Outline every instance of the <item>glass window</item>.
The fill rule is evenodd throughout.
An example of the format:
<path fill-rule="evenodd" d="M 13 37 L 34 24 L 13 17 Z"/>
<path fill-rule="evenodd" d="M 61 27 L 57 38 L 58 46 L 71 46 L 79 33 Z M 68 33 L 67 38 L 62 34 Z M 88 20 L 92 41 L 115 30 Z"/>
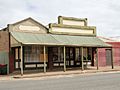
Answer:
<path fill-rule="evenodd" d="M 80 52 L 80 48 L 76 48 L 75 51 L 76 59 L 74 60 L 79 61 L 81 59 Z"/>
<path fill-rule="evenodd" d="M 58 49 L 59 48 L 55 47 L 53 49 L 53 61 L 58 61 Z"/>
<path fill-rule="evenodd" d="M 15 59 L 18 59 L 18 48 L 15 48 Z"/>
<path fill-rule="evenodd" d="M 43 50 L 41 49 L 44 49 L 39 46 L 25 46 L 24 49 L 24 61 L 27 62 L 40 62 L 40 54 L 41 54 Z"/>
<path fill-rule="evenodd" d="M 73 48 L 70 48 L 70 59 L 73 59 L 74 57 L 74 52 Z"/>
<path fill-rule="evenodd" d="M 92 48 L 88 48 L 88 54 L 87 59 L 90 60 L 92 59 Z"/>

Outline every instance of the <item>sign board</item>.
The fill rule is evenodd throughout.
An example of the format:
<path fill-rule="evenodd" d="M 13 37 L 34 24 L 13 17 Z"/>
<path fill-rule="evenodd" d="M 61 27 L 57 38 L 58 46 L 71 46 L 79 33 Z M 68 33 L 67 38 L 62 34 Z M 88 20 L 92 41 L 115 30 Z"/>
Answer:
<path fill-rule="evenodd" d="M 68 25 L 54 24 L 49 24 L 49 31 L 50 33 L 61 34 L 65 34 L 78 35 L 91 35 L 95 36 L 96 34 L 96 28 L 92 26 L 72 26 Z"/>
<path fill-rule="evenodd" d="M 79 18 L 67 17 L 59 16 L 58 19 L 58 24 L 70 25 L 81 26 L 87 26 L 87 18 Z"/>
<path fill-rule="evenodd" d="M 41 29 L 37 26 L 30 26 L 20 25 L 19 28 L 20 30 L 31 31 L 39 31 Z"/>

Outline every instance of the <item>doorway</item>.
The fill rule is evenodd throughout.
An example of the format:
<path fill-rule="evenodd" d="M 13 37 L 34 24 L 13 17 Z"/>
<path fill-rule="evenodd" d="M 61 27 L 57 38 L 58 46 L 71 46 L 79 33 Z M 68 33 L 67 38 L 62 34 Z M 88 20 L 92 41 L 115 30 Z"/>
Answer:
<path fill-rule="evenodd" d="M 15 49 L 14 47 L 14 64 L 15 68 L 14 66 L 15 69 L 20 69 L 20 64 L 21 60 L 20 56 L 21 58 L 20 47 L 16 47 Z"/>
<path fill-rule="evenodd" d="M 110 49 L 106 49 L 106 65 L 109 66 L 111 65 L 112 55 L 112 50 Z"/>

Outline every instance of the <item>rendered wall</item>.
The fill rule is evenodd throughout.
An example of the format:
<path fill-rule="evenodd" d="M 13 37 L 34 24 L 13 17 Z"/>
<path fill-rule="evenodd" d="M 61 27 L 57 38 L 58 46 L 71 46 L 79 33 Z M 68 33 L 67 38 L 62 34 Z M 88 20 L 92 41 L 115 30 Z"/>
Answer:
<path fill-rule="evenodd" d="M 98 49 L 98 58 L 99 66 L 102 66 L 100 67 L 105 66 L 106 66 L 106 52 L 105 48 L 100 48 L 102 49 Z"/>
<path fill-rule="evenodd" d="M 109 42 L 107 43 L 112 45 L 113 53 L 113 62 L 114 66 L 120 66 L 120 42 Z M 106 48 L 101 49 L 100 47 L 98 54 L 99 66 L 106 66 L 106 49 L 108 48 Z"/>
<path fill-rule="evenodd" d="M 7 73 L 9 73 L 9 33 L 6 31 L 0 31 L 0 64 L 7 64 Z"/>

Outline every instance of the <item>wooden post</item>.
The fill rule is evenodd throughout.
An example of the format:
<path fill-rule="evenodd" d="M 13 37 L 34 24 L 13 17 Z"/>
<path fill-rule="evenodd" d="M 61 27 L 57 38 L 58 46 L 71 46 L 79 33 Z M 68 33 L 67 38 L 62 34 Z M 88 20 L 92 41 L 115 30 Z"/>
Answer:
<path fill-rule="evenodd" d="M 88 48 L 86 48 L 86 67 L 87 69 L 88 59 Z"/>
<path fill-rule="evenodd" d="M 99 69 L 99 65 L 98 54 L 98 47 L 96 50 L 96 59 L 97 67 L 97 71 Z"/>
<path fill-rule="evenodd" d="M 43 49 L 44 49 L 44 74 L 46 71 L 46 50 L 45 45 Z"/>
<path fill-rule="evenodd" d="M 114 62 L 113 52 L 113 48 L 111 48 L 111 65 L 113 70 L 114 68 L 114 63 L 113 60 Z"/>
<path fill-rule="evenodd" d="M 83 59 L 83 47 L 81 47 L 81 58 L 82 70 L 84 70 Z"/>
<path fill-rule="evenodd" d="M 64 48 L 64 73 L 66 70 L 66 56 L 65 45 Z"/>
<path fill-rule="evenodd" d="M 21 76 L 23 76 L 23 46 L 21 44 Z"/>

